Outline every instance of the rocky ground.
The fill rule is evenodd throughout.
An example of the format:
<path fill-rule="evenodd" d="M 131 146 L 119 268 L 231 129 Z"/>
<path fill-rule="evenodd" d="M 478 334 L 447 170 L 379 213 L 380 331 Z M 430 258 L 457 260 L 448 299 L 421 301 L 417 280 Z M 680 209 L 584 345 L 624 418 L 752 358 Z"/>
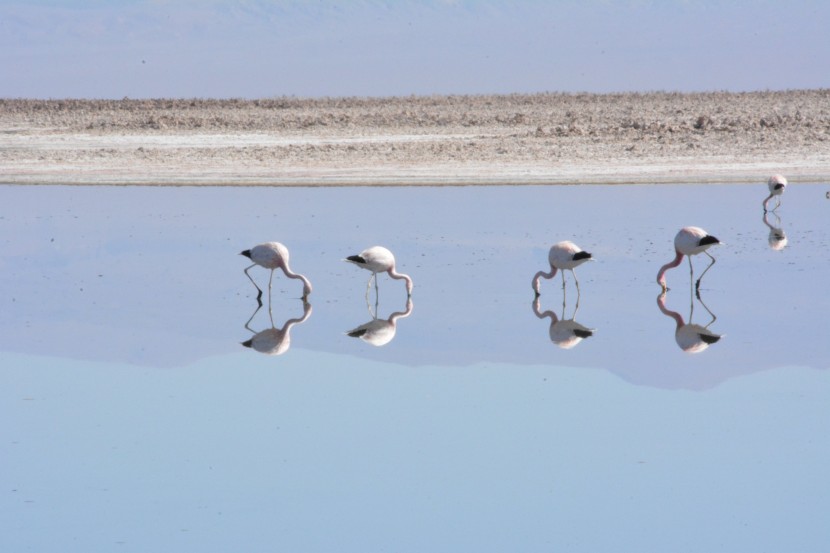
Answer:
<path fill-rule="evenodd" d="M 794 181 L 830 181 L 830 90 L 799 91 L 739 93 L 557 94 L 482 96 L 233 100 L 52 100 L 0 99 L 0 182 L 28 184 L 221 184 L 285 185 L 605 183 L 702 182 L 757 182 L 778 171 Z"/>

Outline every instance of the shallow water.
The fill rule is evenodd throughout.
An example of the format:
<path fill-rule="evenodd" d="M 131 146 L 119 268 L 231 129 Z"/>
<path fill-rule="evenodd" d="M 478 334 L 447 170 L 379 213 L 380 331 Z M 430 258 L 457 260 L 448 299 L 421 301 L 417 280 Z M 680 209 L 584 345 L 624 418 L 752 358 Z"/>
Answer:
<path fill-rule="evenodd" d="M 276 189 L 272 188 L 144 188 L 0 187 L 0 372 L 3 376 L 0 507 L 10 531 L 0 538 L 2 550 L 113 550 L 314 551 L 601 550 L 704 550 L 708 551 L 821 550 L 830 537 L 823 515 L 829 508 L 830 345 L 824 334 L 830 277 L 827 185 L 791 185 L 776 215 L 761 217 L 766 185 L 736 186 L 650 186 Z M 373 319 L 365 295 L 368 273 L 340 260 L 376 243 L 388 246 L 416 283 L 410 311 L 375 345 L 345 333 Z M 281 355 L 264 355 L 239 343 L 272 328 L 267 306 L 256 312 L 256 291 L 242 271 L 250 262 L 237 253 L 266 240 L 279 240 L 291 249 L 291 267 L 313 281 L 310 307 L 304 311 L 300 283 L 275 273 L 271 305 L 274 339 L 291 318 L 290 342 L 270 343 Z M 667 274 L 670 290 L 661 311 L 655 274 L 672 256 L 672 236 L 683 225 L 700 225 L 726 243 L 711 251 L 718 261 L 704 277 L 700 301 L 692 296 L 687 262 Z M 598 259 L 577 269 L 580 301 L 569 272 L 564 296 L 560 276 L 544 282 L 538 310 L 594 330 L 592 336 L 576 340 L 563 323 L 535 315 L 531 278 L 546 265 L 549 245 L 570 238 Z M 680 350 L 671 311 L 724 337 L 694 355 Z M 408 310 L 404 285 L 379 276 L 378 319 Z M 267 288 L 268 271 L 255 267 L 250 274 Z M 698 275 L 708 260 L 695 258 Z"/>

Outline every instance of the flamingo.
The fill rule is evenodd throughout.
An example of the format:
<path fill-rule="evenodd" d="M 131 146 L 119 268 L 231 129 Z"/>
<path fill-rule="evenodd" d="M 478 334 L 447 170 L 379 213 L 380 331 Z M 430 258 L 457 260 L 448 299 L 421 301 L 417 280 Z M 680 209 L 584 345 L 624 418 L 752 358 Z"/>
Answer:
<path fill-rule="evenodd" d="M 717 319 L 700 299 L 700 301 L 703 306 L 712 317 L 712 319 L 705 327 L 691 322 L 693 312 L 694 300 L 692 300 L 690 317 L 690 322 L 686 323 L 678 312 L 667 309 L 665 305 L 666 295 L 665 290 L 658 296 L 657 303 L 660 311 L 665 315 L 675 320 L 676 325 L 675 336 L 676 343 L 685 353 L 698 353 L 706 349 L 711 345 L 718 342 L 722 337 L 707 328 Z"/>
<path fill-rule="evenodd" d="M 690 270 L 690 278 L 693 274 L 691 256 L 701 253 L 705 253 L 711 260 L 711 262 L 697 280 L 695 290 L 699 291 L 700 283 L 704 275 L 715 262 L 715 259 L 706 250 L 713 245 L 721 243 L 718 239 L 699 227 L 689 226 L 681 229 L 675 237 L 674 242 L 676 252 L 676 256 L 674 260 L 664 265 L 657 274 L 657 283 L 660 284 L 664 292 L 668 290 L 665 278 L 665 272 L 669 269 L 676 267 L 680 264 L 684 255 L 688 257 Z"/>
<path fill-rule="evenodd" d="M 402 279 L 406 281 L 406 288 L 408 297 L 412 295 L 413 282 L 410 276 L 397 272 L 395 258 L 391 251 L 384 247 L 380 246 L 375 246 L 364 250 L 360 254 L 347 257 L 345 260 L 371 272 L 372 276 L 369 279 L 367 286 L 367 299 L 372 281 L 374 280 L 376 292 L 378 291 L 377 274 L 380 272 L 387 272 L 392 279 Z"/>
<path fill-rule="evenodd" d="M 764 200 L 763 204 L 764 211 L 767 212 L 767 204 L 773 197 L 777 197 L 777 202 L 776 207 L 771 211 L 775 211 L 780 205 L 780 197 L 784 192 L 788 184 L 787 180 L 784 176 L 777 174 L 770 177 L 768 181 L 768 186 L 770 193 L 768 197 Z"/>
<path fill-rule="evenodd" d="M 263 292 L 258 286 L 248 272 L 249 269 L 257 265 L 270 269 L 271 273 L 269 281 L 269 298 L 270 296 L 271 288 L 274 270 L 280 268 L 288 278 L 299 279 L 303 282 L 303 292 L 302 299 L 305 300 L 312 291 L 312 287 L 308 279 L 303 275 L 292 272 L 288 265 L 289 257 L 289 252 L 286 246 L 278 242 L 268 242 L 258 245 L 248 250 L 245 250 L 239 253 L 255 262 L 244 270 L 245 273 L 257 289 L 258 293 L 257 300 L 260 306 L 262 304 L 261 297 Z"/>
<path fill-rule="evenodd" d="M 540 278 L 550 279 L 556 274 L 557 270 L 563 270 L 562 275 L 563 289 L 565 286 L 564 270 L 570 270 L 576 283 L 577 291 L 579 291 L 579 284 L 573 269 L 585 262 L 593 259 L 591 254 L 583 250 L 571 241 L 563 241 L 555 244 L 549 250 L 548 258 L 551 270 L 548 274 L 542 271 L 537 272 L 532 281 L 532 286 L 537 297 L 540 295 Z"/>
<path fill-rule="evenodd" d="M 367 323 L 361 325 L 346 333 L 349 337 L 359 338 L 373 346 L 378 347 L 385 345 L 391 341 L 396 335 L 396 327 L 398 319 L 408 317 L 412 312 L 413 306 L 411 298 L 408 297 L 405 311 L 392 313 L 388 319 L 379 319 L 375 317 Z"/>

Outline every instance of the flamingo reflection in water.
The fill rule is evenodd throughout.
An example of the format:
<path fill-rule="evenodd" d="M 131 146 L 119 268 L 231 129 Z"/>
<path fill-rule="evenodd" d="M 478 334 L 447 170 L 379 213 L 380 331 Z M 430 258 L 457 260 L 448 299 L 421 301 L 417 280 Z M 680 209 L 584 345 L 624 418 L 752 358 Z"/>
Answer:
<path fill-rule="evenodd" d="M 563 293 L 562 314 L 559 318 L 554 311 L 550 310 L 542 312 L 540 308 L 540 296 L 537 295 L 532 304 L 532 308 L 535 315 L 540 319 L 549 318 L 552 320 L 549 328 L 549 335 L 552 342 L 559 347 L 563 349 L 570 349 L 574 347 L 584 339 L 593 336 L 596 330 L 587 327 L 579 323 L 574 320 L 579 308 L 579 292 L 577 295 L 577 300 L 573 314 L 570 319 L 565 319 L 566 302 L 564 292 Z"/>
<path fill-rule="evenodd" d="M 302 300 L 304 309 L 302 317 L 288 319 L 281 328 L 275 328 L 270 302 L 269 301 L 268 312 L 271 327 L 258 332 L 253 329 L 249 326 L 251 322 L 262 307 L 261 302 L 254 312 L 246 323 L 244 327 L 255 335 L 240 344 L 258 352 L 270 355 L 280 355 L 286 352 L 290 347 L 291 341 L 290 332 L 292 327 L 306 321 L 312 313 L 312 307 L 306 300 Z"/>
<path fill-rule="evenodd" d="M 386 345 L 395 337 L 397 328 L 397 320 L 408 317 L 412 313 L 413 307 L 411 296 L 407 300 L 405 311 L 399 312 L 393 312 L 388 319 L 379 319 L 377 316 L 377 302 L 373 313 L 370 306 L 369 309 L 372 319 L 368 322 L 345 333 L 352 338 L 358 338 L 374 346 L 378 347 Z"/>
<path fill-rule="evenodd" d="M 762 218 L 763 222 L 769 229 L 768 242 L 769 246 L 772 250 L 779 251 L 783 250 L 788 243 L 788 239 L 782 228 L 781 220 L 777 213 L 772 212 L 776 220 L 776 224 L 774 225 L 770 223 L 768 216 L 770 212 L 765 211 Z"/>
<path fill-rule="evenodd" d="M 676 323 L 675 338 L 677 345 L 686 353 L 698 353 L 703 351 L 713 344 L 718 342 L 723 337 L 708 328 L 716 321 L 716 317 L 697 294 L 697 299 L 712 318 L 710 322 L 704 326 L 692 322 L 695 298 L 690 293 L 690 309 L 689 320 L 687 324 L 679 313 L 668 309 L 665 304 L 667 294 L 664 290 L 657 298 L 658 307 L 663 314 L 673 319 Z"/>

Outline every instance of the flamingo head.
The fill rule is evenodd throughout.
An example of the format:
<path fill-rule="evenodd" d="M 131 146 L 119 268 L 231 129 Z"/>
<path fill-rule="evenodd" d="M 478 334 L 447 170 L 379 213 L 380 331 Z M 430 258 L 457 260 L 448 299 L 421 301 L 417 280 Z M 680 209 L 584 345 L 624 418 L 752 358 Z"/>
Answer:
<path fill-rule="evenodd" d="M 788 183 L 786 178 L 783 175 L 777 174 L 770 177 L 768 181 L 768 186 L 771 193 L 778 194 L 782 194 Z"/>

